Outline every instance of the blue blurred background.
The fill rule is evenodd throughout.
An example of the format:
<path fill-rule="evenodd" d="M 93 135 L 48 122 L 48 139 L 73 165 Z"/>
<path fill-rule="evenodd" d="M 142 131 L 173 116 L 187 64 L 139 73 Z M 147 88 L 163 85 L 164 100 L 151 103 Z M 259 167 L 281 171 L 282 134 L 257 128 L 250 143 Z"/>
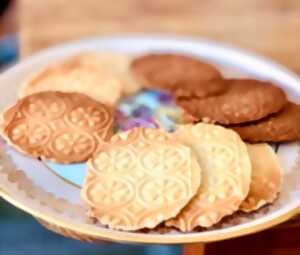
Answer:
<path fill-rule="evenodd" d="M 111 255 L 125 254 L 140 255 L 144 254 L 147 255 L 157 254 L 166 255 L 172 254 L 176 255 L 181 253 L 181 248 L 177 246 L 149 246 L 137 245 L 111 244 L 96 245 L 83 243 L 79 241 L 68 239 L 53 233 L 45 229 L 36 222 L 33 218 L 14 208 L 4 201 L 0 199 L 0 254 L 3 255 L 100 255 L 104 254 Z"/>

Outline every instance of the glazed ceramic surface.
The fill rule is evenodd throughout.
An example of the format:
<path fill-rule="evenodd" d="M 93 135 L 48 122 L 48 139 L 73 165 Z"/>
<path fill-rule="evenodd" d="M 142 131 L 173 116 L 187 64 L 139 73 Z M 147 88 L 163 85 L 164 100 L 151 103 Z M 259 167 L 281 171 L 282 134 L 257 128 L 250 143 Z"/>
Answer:
<path fill-rule="evenodd" d="M 1 140 L 0 159 L 1 163 L 0 174 L 0 193 L 4 199 L 37 218 L 47 227 L 64 235 L 86 241 L 111 240 L 123 242 L 150 243 L 163 243 L 167 244 L 176 243 L 205 242 L 213 241 L 235 237 L 259 231 L 273 226 L 289 219 L 300 211 L 300 160 L 299 155 L 300 147 L 298 143 L 281 144 L 275 148 L 284 170 L 284 178 L 283 189 L 278 199 L 271 205 L 263 208 L 254 213 L 248 214 L 237 213 L 225 219 L 215 227 L 198 232 L 182 233 L 174 231 L 163 234 L 154 231 L 149 233 L 129 232 L 111 230 L 103 226 L 93 224 L 88 222 L 85 214 L 86 209 L 80 199 L 80 190 L 86 171 L 85 164 L 62 165 L 46 162 L 44 163 L 21 154 Z M 135 55 L 144 54 L 148 52 L 173 52 L 191 55 L 211 63 L 220 68 L 226 77 L 253 77 L 253 78 L 273 81 L 285 90 L 291 100 L 300 103 L 300 82 L 299 77 L 285 68 L 265 59 L 238 49 L 213 43 L 208 41 L 184 38 L 153 36 L 145 37 L 121 37 L 88 39 L 60 46 L 46 50 L 24 60 L 4 73 L 0 77 L 0 110 L 15 102 L 18 90 L 26 78 L 46 66 L 52 64 L 78 52 L 91 51 L 98 51 L 123 52 Z M 152 92 L 138 95 L 143 99 L 133 98 L 128 105 L 132 108 L 138 99 L 157 113 L 161 112 L 162 103 L 157 97 L 162 96 Z M 162 107 L 169 113 L 176 110 L 170 102 Z M 119 107 L 120 111 L 124 110 L 125 101 Z M 161 120 L 165 126 L 170 124 L 165 120 Z M 164 126 L 168 129 L 173 127 Z"/>

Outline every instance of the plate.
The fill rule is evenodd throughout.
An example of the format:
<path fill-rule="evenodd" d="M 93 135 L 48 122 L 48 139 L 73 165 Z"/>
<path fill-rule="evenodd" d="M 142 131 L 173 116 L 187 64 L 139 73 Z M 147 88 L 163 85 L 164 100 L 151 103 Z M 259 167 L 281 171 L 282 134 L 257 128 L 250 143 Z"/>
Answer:
<path fill-rule="evenodd" d="M 182 233 L 174 231 L 162 234 L 155 232 L 148 233 L 117 231 L 87 222 L 84 206 L 80 200 L 80 186 L 85 174 L 85 165 L 70 166 L 63 170 L 60 165 L 46 164 L 34 159 L 24 156 L 0 140 L 0 192 L 2 197 L 10 203 L 34 216 L 49 229 L 64 235 L 85 241 L 96 242 L 103 240 L 109 240 L 123 242 L 172 244 L 215 241 L 239 236 L 259 231 L 273 226 L 289 219 L 300 211 L 300 153 L 300 143 L 281 144 L 275 148 L 284 170 L 284 180 L 282 192 L 277 200 L 271 205 L 251 214 L 238 213 L 225 219 L 215 227 L 198 232 Z M 285 68 L 272 62 L 241 50 L 207 41 L 188 38 L 153 36 L 147 36 L 139 37 L 132 36 L 128 37 L 116 37 L 87 39 L 45 50 L 24 60 L 7 71 L 0 76 L 0 110 L 15 102 L 18 89 L 26 77 L 47 65 L 57 62 L 71 55 L 84 51 L 104 51 L 123 52 L 136 55 L 148 52 L 174 52 L 191 55 L 198 57 L 217 66 L 228 77 L 251 77 L 270 80 L 276 83 L 285 90 L 290 99 L 295 102 L 300 101 L 300 80 L 298 76 Z"/>

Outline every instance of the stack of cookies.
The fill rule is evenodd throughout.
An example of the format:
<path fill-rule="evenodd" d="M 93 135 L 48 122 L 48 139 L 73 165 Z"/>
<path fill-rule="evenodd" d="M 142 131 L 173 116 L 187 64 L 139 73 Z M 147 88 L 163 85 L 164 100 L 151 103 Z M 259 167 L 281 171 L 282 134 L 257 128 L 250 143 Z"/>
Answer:
<path fill-rule="evenodd" d="M 250 79 L 225 79 L 216 68 L 191 57 L 168 54 L 149 54 L 136 59 L 132 62 L 131 67 L 136 76 L 145 87 L 167 91 L 173 95 L 178 105 L 182 107 L 194 123 L 202 121 L 209 123 L 214 123 L 234 129 L 241 136 L 243 140 L 253 143 L 258 142 L 279 142 L 300 140 L 300 125 L 295 124 L 300 118 L 300 106 L 294 103 L 288 101 L 285 94 L 281 89 L 270 82 Z"/>
<path fill-rule="evenodd" d="M 282 175 L 280 166 L 273 150 L 268 144 L 246 145 L 234 131 L 212 124 L 199 123 L 195 125 L 182 125 L 175 132 L 170 134 L 158 129 L 135 128 L 129 131 L 117 134 L 88 161 L 88 172 L 82 192 L 82 198 L 89 206 L 89 216 L 97 220 L 102 224 L 114 229 L 129 230 L 153 229 L 161 223 L 166 227 L 172 227 L 184 232 L 191 231 L 198 227 L 210 227 L 217 223 L 225 216 L 230 215 L 239 210 L 250 212 L 274 201 L 280 191 Z"/>
<path fill-rule="evenodd" d="M 155 228 L 160 225 L 185 232 L 192 231 L 199 227 L 210 227 L 237 211 L 251 212 L 273 202 L 280 192 L 282 180 L 282 171 L 273 149 L 267 143 L 253 144 L 257 142 L 272 142 L 298 140 L 300 136 L 300 128 L 290 122 L 300 118 L 300 107 L 288 101 L 283 91 L 269 82 L 246 79 L 224 79 L 221 73 L 213 66 L 192 57 L 172 54 L 150 54 L 135 58 L 126 55 L 118 54 L 84 53 L 72 57 L 62 62 L 44 69 L 23 83 L 19 95 L 19 100 L 2 113 L 0 130 L 3 138 L 12 146 L 24 154 L 39 159 L 65 164 L 87 161 L 88 171 L 81 193 L 82 199 L 87 206 L 88 217 L 94 218 L 97 222 L 114 229 L 132 231 Z M 119 102 L 124 96 L 136 93 L 142 90 L 164 90 L 174 97 L 178 106 L 183 108 L 189 122 L 184 125 L 177 125 L 175 132 L 169 133 L 162 129 L 137 127 L 124 132 L 114 133 L 115 113 Z"/>

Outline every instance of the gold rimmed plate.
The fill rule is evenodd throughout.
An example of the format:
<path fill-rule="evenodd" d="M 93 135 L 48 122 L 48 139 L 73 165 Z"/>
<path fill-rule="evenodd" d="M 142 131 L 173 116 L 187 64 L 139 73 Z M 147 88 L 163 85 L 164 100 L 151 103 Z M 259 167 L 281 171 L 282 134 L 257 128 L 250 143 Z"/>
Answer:
<path fill-rule="evenodd" d="M 9 202 L 39 219 L 42 224 L 56 232 L 81 240 L 95 242 L 103 240 L 110 240 L 124 242 L 147 243 L 162 243 L 167 244 L 215 241 L 239 236 L 259 231 L 273 226 L 287 220 L 299 212 L 300 204 L 300 160 L 299 155 L 300 147 L 298 143 L 280 144 L 276 149 L 279 158 L 284 170 L 284 178 L 283 189 L 278 199 L 271 205 L 265 207 L 255 213 L 247 214 L 238 213 L 225 219 L 218 225 L 209 229 L 188 233 L 182 233 L 175 231 L 162 234 L 154 231 L 149 233 L 117 231 L 88 222 L 85 214 L 86 210 L 80 198 L 80 186 L 85 173 L 85 166 L 69 166 L 68 170 L 27 157 L 18 152 L 1 140 L 0 158 L 1 162 L 0 173 L 0 192 L 2 197 Z M 17 99 L 17 93 L 20 86 L 30 73 L 34 73 L 41 68 L 76 53 L 84 51 L 108 51 L 123 52 L 131 54 L 139 54 L 156 51 L 164 52 L 169 51 L 192 55 L 205 60 L 219 67 L 227 77 L 251 77 L 262 79 L 272 80 L 286 91 L 291 100 L 300 101 L 300 82 L 297 76 L 284 68 L 260 57 L 236 49 L 206 41 L 194 39 L 154 36 L 146 37 L 130 37 L 96 38 L 63 45 L 44 51 L 21 62 L 4 73 L 0 77 L 0 109 L 2 110 Z"/>

